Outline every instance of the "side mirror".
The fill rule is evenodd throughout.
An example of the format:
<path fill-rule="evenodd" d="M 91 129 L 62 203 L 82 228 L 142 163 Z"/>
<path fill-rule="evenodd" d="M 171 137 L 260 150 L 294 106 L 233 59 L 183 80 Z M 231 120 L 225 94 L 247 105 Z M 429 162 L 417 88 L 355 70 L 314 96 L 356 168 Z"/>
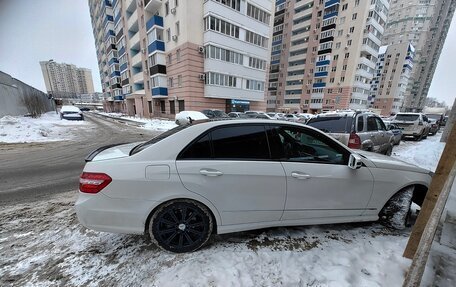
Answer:
<path fill-rule="evenodd" d="M 357 154 L 350 154 L 349 160 L 348 163 L 348 167 L 354 170 L 362 167 L 362 157 Z"/>

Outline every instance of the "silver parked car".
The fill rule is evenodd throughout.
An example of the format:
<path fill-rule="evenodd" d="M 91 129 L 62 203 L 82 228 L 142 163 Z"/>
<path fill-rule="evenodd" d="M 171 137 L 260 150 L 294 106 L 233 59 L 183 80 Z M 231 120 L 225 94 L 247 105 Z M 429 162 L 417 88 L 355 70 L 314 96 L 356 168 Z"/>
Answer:
<path fill-rule="evenodd" d="M 428 119 L 426 115 L 421 113 L 398 113 L 392 122 L 394 123 L 402 129 L 403 137 L 412 137 L 416 140 L 421 140 L 427 138 L 428 134 L 429 134 L 430 126 L 428 122 Z"/>
<path fill-rule="evenodd" d="M 392 227 L 403 229 L 412 200 L 421 206 L 432 176 L 428 170 L 385 156 L 363 151 L 354 151 L 318 130 L 304 125 L 282 121 L 248 119 L 227 121 L 212 121 L 176 127 L 147 142 L 105 147 L 92 152 L 86 159 L 87 163 L 80 178 L 79 197 L 75 205 L 79 221 L 86 227 L 101 231 L 140 234 L 147 233 L 159 247 L 174 252 L 187 252 L 196 250 L 205 244 L 211 235 L 269 227 L 381 220 Z"/>
<path fill-rule="evenodd" d="M 307 124 L 329 134 L 347 146 L 354 149 L 360 149 L 388 155 L 391 155 L 394 143 L 394 136 L 393 132 L 387 129 L 382 119 L 374 113 L 358 111 L 345 111 L 343 112 L 334 112 L 317 115 L 316 117 L 310 119 Z"/>

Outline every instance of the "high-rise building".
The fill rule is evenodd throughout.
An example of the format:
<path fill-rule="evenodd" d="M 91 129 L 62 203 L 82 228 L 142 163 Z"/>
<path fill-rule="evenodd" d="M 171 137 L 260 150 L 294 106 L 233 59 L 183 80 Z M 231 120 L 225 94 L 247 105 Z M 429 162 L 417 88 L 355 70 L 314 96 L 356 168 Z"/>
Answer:
<path fill-rule="evenodd" d="M 221 109 L 227 112 L 232 111 L 265 109 L 264 93 L 267 68 L 269 64 L 270 31 L 270 16 L 273 4 L 271 0 L 209 0 L 203 1 L 163 0 L 89 0 L 90 7 L 104 91 L 110 94 L 112 101 L 125 101 L 126 111 L 131 115 L 173 117 L 175 113 L 185 110 Z M 106 49 L 107 42 L 111 50 Z M 113 78 L 117 80 L 108 84 Z"/>
<path fill-rule="evenodd" d="M 420 111 L 423 109 L 433 76 L 454 12 L 456 5 L 456 0 L 395 0 L 390 2 L 390 11 L 388 18 L 387 27 L 382 41 L 384 45 L 389 45 L 403 43 L 411 43 L 416 48 L 412 73 L 405 92 L 405 96 L 402 111 Z"/>
<path fill-rule="evenodd" d="M 90 69 L 76 67 L 75 65 L 63 63 L 58 63 L 52 60 L 47 61 L 40 61 L 40 64 L 44 79 L 47 92 L 51 94 L 55 97 L 73 97 L 78 94 L 85 93 L 93 93 L 94 91 L 92 76 Z"/>
<path fill-rule="evenodd" d="M 329 110 L 353 108 L 358 109 L 367 107 L 370 90 L 370 82 L 374 75 L 379 49 L 389 7 L 388 0 L 359 1 L 323 0 L 314 1 L 310 0 L 290 1 L 276 0 L 271 55 L 271 64 L 269 74 L 267 99 L 268 103 L 268 110 L 297 111 L 314 113 Z"/>
<path fill-rule="evenodd" d="M 381 115 L 388 116 L 393 115 L 401 111 L 403 107 L 406 88 L 408 84 L 413 66 L 413 61 L 415 53 L 414 47 L 407 42 L 385 46 L 381 46 L 379 52 L 375 75 L 374 76 L 371 85 L 371 107 L 379 111 Z"/>

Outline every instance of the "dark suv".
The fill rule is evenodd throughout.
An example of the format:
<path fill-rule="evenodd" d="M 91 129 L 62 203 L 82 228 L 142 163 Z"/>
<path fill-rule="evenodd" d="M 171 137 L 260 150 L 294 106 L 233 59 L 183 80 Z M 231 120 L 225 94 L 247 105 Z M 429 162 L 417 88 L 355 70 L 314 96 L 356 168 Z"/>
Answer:
<path fill-rule="evenodd" d="M 351 112 L 336 112 L 317 115 L 317 117 L 313 118 L 308 121 L 307 125 L 317 128 L 327 133 L 352 149 L 360 149 L 379 153 L 387 155 L 391 155 L 394 142 L 394 134 L 388 130 L 380 117 L 371 112 Z"/>

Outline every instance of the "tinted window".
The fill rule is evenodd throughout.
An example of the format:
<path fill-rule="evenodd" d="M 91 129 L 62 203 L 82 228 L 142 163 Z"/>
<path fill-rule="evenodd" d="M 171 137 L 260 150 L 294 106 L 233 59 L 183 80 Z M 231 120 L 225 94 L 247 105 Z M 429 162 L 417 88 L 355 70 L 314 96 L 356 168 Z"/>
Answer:
<path fill-rule="evenodd" d="M 358 132 L 362 132 L 364 129 L 364 118 L 363 116 L 359 116 L 357 119 L 357 130 Z"/>
<path fill-rule="evenodd" d="M 367 118 L 367 131 L 377 131 L 377 125 L 376 118 L 371 116 Z"/>
<path fill-rule="evenodd" d="M 210 138 L 209 135 L 206 135 L 201 138 L 187 147 L 181 154 L 179 157 L 181 159 L 206 159 L 211 158 Z"/>
<path fill-rule="evenodd" d="M 266 159 L 270 159 L 268 145 L 264 126 L 245 126 L 228 126 L 217 129 L 211 132 L 212 142 L 214 154 L 214 158 L 223 159 L 258 159 L 262 160 Z"/>
<path fill-rule="evenodd" d="M 143 143 L 136 146 L 130 151 L 130 155 L 132 155 L 141 151 L 153 144 L 158 142 L 182 130 L 188 127 L 190 125 L 181 125 L 174 128 L 164 132 L 148 141 Z"/>
<path fill-rule="evenodd" d="M 423 116 L 423 121 L 428 122 L 428 118 L 427 117 L 423 115 L 422 118 Z"/>
<path fill-rule="evenodd" d="M 419 119 L 419 115 L 417 114 L 397 114 L 395 118 L 395 120 L 400 121 L 415 121 Z"/>
<path fill-rule="evenodd" d="M 306 124 L 321 130 L 322 132 L 337 133 L 347 133 L 351 132 L 351 128 L 353 119 L 352 117 L 342 116 L 338 116 L 334 117 L 332 116 L 330 117 L 319 117 L 310 119 Z"/>
<path fill-rule="evenodd" d="M 379 118 L 375 118 L 377 122 L 377 129 L 380 130 L 386 130 L 386 128 L 384 122 Z"/>
<path fill-rule="evenodd" d="M 268 129 L 269 142 L 271 147 L 272 158 L 286 161 L 301 162 L 327 163 L 336 164 L 345 164 L 348 159 L 349 153 L 337 144 L 333 140 L 322 134 L 298 127 L 282 126 L 275 126 Z"/>

